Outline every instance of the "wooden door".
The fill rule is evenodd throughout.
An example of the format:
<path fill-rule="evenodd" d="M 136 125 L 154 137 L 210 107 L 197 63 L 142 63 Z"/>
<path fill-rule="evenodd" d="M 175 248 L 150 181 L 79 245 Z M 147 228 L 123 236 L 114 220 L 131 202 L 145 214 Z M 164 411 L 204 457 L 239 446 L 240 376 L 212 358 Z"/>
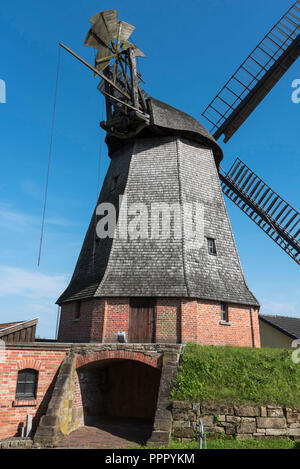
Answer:
<path fill-rule="evenodd" d="M 155 300 L 152 298 L 130 298 L 130 311 L 129 334 L 129 342 L 134 343 L 149 343 L 153 342 L 154 336 L 154 322 Z"/>

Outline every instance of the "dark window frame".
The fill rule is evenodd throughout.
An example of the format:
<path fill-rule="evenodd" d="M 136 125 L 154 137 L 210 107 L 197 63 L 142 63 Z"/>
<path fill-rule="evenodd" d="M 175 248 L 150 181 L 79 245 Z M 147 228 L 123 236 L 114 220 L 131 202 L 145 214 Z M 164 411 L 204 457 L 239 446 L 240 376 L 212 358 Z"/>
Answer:
<path fill-rule="evenodd" d="M 217 255 L 216 244 L 215 240 L 216 239 L 207 237 L 207 243 L 208 253 L 211 255 Z"/>
<path fill-rule="evenodd" d="M 38 371 L 34 369 L 26 368 L 28 369 L 23 369 L 18 371 L 16 390 L 15 396 L 16 400 L 32 400 L 36 399 L 37 388 L 38 382 Z"/>
<path fill-rule="evenodd" d="M 118 184 L 119 176 L 120 175 L 116 175 L 112 177 L 111 182 L 111 186 L 110 191 L 113 192 L 115 191 Z"/>
<path fill-rule="evenodd" d="M 81 304 L 82 304 L 81 300 L 77 300 L 76 303 L 76 308 L 74 314 L 74 320 L 79 320 L 81 316 Z"/>
<path fill-rule="evenodd" d="M 221 302 L 221 321 L 225 322 L 229 322 L 228 308 L 228 304 L 224 302 Z"/>

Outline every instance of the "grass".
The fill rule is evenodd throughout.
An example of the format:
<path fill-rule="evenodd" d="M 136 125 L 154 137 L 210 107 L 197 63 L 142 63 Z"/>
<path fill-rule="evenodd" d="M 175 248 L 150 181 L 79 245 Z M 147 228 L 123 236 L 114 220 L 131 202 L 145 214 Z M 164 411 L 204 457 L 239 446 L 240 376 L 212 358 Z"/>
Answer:
<path fill-rule="evenodd" d="M 222 346 L 218 347 L 212 346 L 201 346 L 190 343 L 185 347 L 176 382 L 171 395 L 173 400 L 187 400 L 194 402 L 207 401 L 221 403 L 233 403 L 240 404 L 244 403 L 284 405 L 293 407 L 300 406 L 300 364 L 293 363 L 291 359 L 292 351 L 281 349 L 257 349 L 240 347 Z"/>
<path fill-rule="evenodd" d="M 242 440 L 240 441 L 233 438 L 229 439 L 211 439 L 207 440 L 207 449 L 300 449 L 300 443 L 289 439 L 255 440 L 257 439 Z M 168 446 L 152 447 L 150 448 L 163 449 L 182 449 L 180 450 L 192 449 L 196 450 L 199 449 L 199 442 L 195 441 L 184 443 L 179 442 L 172 440 Z M 148 449 L 151 447 L 147 447 Z"/>

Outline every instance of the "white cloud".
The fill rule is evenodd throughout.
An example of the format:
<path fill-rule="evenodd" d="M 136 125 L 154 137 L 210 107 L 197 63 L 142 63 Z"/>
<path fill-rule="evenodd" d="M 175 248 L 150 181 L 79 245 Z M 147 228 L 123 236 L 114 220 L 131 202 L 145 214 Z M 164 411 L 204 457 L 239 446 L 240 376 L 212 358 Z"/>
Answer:
<path fill-rule="evenodd" d="M 42 220 L 42 214 L 40 217 L 16 210 L 12 208 L 8 205 L 0 204 L 0 227 L 16 231 L 32 228 L 40 228 Z M 72 222 L 62 217 L 51 217 L 45 219 L 45 224 L 47 224 L 64 227 L 73 225 Z"/>
<path fill-rule="evenodd" d="M 30 271 L 15 267 L 5 266 L 0 266 L 0 296 L 5 297 L 11 295 L 16 295 L 34 299 L 56 299 L 62 292 L 65 288 L 67 283 L 66 276 L 62 275 L 48 275 L 38 271 Z"/>
<path fill-rule="evenodd" d="M 299 305 L 297 301 L 275 301 L 266 299 L 261 301 L 261 311 L 259 311 L 263 314 L 279 315 L 286 316 L 298 316 L 298 318 L 300 313 L 299 309 Z"/>

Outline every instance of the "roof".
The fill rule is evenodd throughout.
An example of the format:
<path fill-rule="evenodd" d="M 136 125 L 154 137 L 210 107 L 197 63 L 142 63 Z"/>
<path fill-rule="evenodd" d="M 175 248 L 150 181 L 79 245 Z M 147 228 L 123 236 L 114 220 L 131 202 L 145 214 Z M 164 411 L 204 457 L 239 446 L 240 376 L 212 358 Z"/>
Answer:
<path fill-rule="evenodd" d="M 134 139 L 126 139 L 126 144 L 133 143 L 133 141 L 142 138 L 168 136 L 174 135 L 194 141 L 204 145 L 212 149 L 217 167 L 224 156 L 222 150 L 216 141 L 210 133 L 198 120 L 184 112 L 151 97 L 147 101 L 150 118 L 150 124 L 143 128 Z M 125 141 L 119 139 L 114 136 L 107 135 L 106 140 L 110 157 L 124 145 Z"/>
<path fill-rule="evenodd" d="M 0 339 L 5 341 L 12 342 L 29 342 L 34 341 L 35 333 L 36 326 L 38 322 L 38 317 L 31 320 L 0 324 Z"/>
<path fill-rule="evenodd" d="M 24 322 L 25 321 L 16 321 L 18 322 L 4 323 L 0 324 L 0 332 L 3 329 L 5 329 L 14 325 L 20 324 Z"/>
<path fill-rule="evenodd" d="M 245 282 L 220 185 L 212 149 L 198 142 L 192 141 L 176 135 L 168 135 L 159 137 L 141 138 L 129 146 L 125 146 L 114 155 L 102 188 L 98 203 L 109 203 L 115 206 L 118 214 L 118 230 L 124 230 L 124 220 L 128 221 L 127 208 L 143 202 L 148 214 L 152 214 L 153 203 L 166 205 L 175 204 L 181 206 L 192 202 L 203 209 L 204 227 L 204 236 L 216 239 L 217 256 L 210 255 L 202 233 L 195 236 L 193 223 L 175 223 L 166 239 L 162 236 L 151 235 L 153 227 L 157 225 L 151 223 L 152 215 L 146 218 L 148 236 L 137 239 L 120 236 L 99 238 L 95 237 L 95 229 L 98 219 L 94 213 L 72 278 L 68 287 L 58 300 L 59 305 L 64 302 L 94 297 L 159 297 L 196 298 L 233 303 L 258 306 L 258 302 L 249 290 Z M 127 202 L 119 204 L 119 195 L 124 195 Z M 188 205 L 185 217 L 192 212 Z M 117 176 L 117 185 L 112 187 Z"/>
<path fill-rule="evenodd" d="M 260 314 L 259 319 L 263 321 L 285 334 L 294 339 L 300 338 L 300 318 L 294 317 L 283 316 L 271 315 L 264 315 Z"/>

